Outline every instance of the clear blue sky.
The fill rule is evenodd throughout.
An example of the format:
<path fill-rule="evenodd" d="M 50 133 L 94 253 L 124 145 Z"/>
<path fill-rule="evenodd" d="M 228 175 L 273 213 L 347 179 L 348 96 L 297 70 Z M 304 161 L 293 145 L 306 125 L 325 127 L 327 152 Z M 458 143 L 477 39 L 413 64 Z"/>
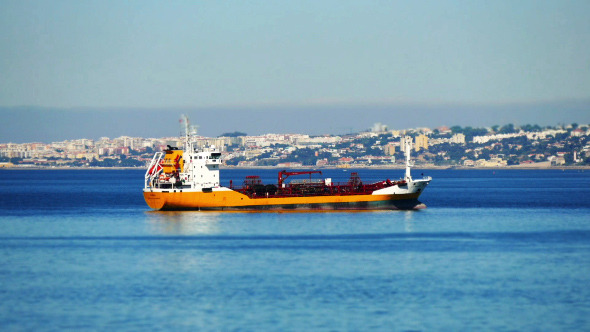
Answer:
<path fill-rule="evenodd" d="M 35 106 L 63 109 L 82 108 L 96 113 L 105 108 L 179 108 L 198 109 L 213 108 L 299 107 L 415 104 L 428 105 L 493 105 L 552 102 L 590 99 L 590 1 L 488 1 L 195 1 L 20 1 L 0 0 L 0 107 Z"/>

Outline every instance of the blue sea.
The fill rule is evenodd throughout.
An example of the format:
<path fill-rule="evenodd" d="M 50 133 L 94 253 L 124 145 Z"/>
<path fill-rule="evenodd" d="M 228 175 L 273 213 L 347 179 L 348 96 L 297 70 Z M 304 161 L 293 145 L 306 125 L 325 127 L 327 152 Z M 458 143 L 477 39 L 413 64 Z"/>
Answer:
<path fill-rule="evenodd" d="M 182 331 L 464 331 L 468 330 L 517 331 L 590 331 L 590 170 L 414 170 L 414 176 L 423 173 L 434 178 L 420 199 L 429 208 L 418 211 L 326 212 L 307 213 L 175 212 L 151 212 L 142 199 L 144 170 L 2 170 L 0 185 L 0 331 L 108 330 L 119 331 L 159 330 Z M 231 170 L 222 170 L 222 177 L 237 184 L 247 175 L 260 174 L 266 183 L 276 183 L 276 170 Z M 361 170 L 357 170 L 364 182 L 402 177 L 403 170 Z M 323 175 L 337 181 L 346 181 L 352 170 L 325 170 Z"/>

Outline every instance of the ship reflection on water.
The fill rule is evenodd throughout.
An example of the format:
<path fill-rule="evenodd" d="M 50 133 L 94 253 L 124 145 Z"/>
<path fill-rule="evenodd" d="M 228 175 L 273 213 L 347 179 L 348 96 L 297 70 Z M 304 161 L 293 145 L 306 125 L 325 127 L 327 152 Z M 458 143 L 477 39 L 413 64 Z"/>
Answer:
<path fill-rule="evenodd" d="M 293 235 L 293 228 L 302 227 L 306 225 L 313 224 L 317 234 L 331 233 L 340 234 L 344 232 L 344 225 L 350 226 L 351 222 L 360 227 L 355 233 L 367 233 L 366 227 L 372 228 L 374 222 L 385 222 L 394 225 L 400 220 L 398 216 L 403 215 L 403 223 L 397 225 L 404 225 L 403 232 L 410 233 L 414 231 L 414 215 L 422 210 L 285 210 L 235 211 L 159 211 L 152 210 L 144 212 L 146 225 L 153 235 L 167 237 L 171 236 L 207 238 L 230 237 L 248 238 L 252 233 L 269 234 Z"/>
<path fill-rule="evenodd" d="M 405 232 L 410 233 L 414 232 L 413 231 L 413 226 L 414 220 L 413 222 L 414 213 L 411 211 L 404 211 L 404 228 Z"/>
<path fill-rule="evenodd" d="M 220 219 L 220 212 L 190 211 L 148 211 L 146 213 L 147 221 L 150 225 L 154 233 L 165 235 L 208 235 L 218 233 L 218 223 Z"/>

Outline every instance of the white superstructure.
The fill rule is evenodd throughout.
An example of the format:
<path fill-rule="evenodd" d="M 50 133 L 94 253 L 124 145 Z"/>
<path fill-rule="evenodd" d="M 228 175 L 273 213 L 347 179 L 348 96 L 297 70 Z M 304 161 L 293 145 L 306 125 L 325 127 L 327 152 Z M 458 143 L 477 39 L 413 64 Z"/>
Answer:
<path fill-rule="evenodd" d="M 188 118 L 183 115 L 180 121 L 183 126 L 185 137 L 183 150 L 170 147 L 167 151 L 156 153 L 149 166 L 145 176 L 145 189 L 174 189 L 174 188 L 186 190 L 201 191 L 204 189 L 220 188 L 219 172 L 219 168 L 221 164 L 221 151 L 214 146 L 202 148 L 194 141 L 197 131 L 196 126 L 190 126 Z M 169 176 L 162 165 L 167 165 L 169 169 L 173 169 L 175 175 Z"/>
<path fill-rule="evenodd" d="M 190 144 L 190 149 L 188 154 L 185 149 L 184 162 L 184 170 L 180 174 L 180 178 L 184 186 L 188 185 L 193 189 L 212 188 L 220 186 L 219 173 L 219 167 L 221 164 L 221 152 L 216 147 L 206 148 L 198 152 L 192 149 L 192 144 Z"/>

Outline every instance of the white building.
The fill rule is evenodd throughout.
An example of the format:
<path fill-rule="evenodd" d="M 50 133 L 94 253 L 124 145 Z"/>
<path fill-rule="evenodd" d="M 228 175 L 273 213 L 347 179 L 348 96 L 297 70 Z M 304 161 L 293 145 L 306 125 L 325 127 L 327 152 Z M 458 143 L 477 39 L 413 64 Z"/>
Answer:
<path fill-rule="evenodd" d="M 459 144 L 465 144 L 465 135 L 461 133 L 456 133 L 458 134 L 453 135 L 450 140 L 450 143 Z"/>

